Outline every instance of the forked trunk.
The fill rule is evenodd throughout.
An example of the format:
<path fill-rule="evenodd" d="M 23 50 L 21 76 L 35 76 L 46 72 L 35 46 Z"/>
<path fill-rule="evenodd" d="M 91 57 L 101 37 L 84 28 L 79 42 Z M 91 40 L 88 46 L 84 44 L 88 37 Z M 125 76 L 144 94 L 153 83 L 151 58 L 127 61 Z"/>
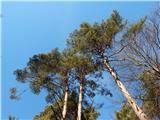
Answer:
<path fill-rule="evenodd" d="M 114 70 L 106 60 L 104 60 L 104 64 L 105 66 L 108 70 L 114 79 L 115 81 L 122 93 L 125 97 L 130 105 L 134 111 L 136 115 L 137 115 L 140 120 L 150 120 L 145 114 L 139 106 L 137 105 L 135 100 L 134 100 L 126 89 L 125 87 L 120 80 L 117 74 Z"/>
<path fill-rule="evenodd" d="M 81 81 L 79 91 L 79 95 L 78 108 L 78 113 L 77 120 L 81 120 L 82 108 L 82 99 L 83 89 L 83 85 Z"/>
<path fill-rule="evenodd" d="M 62 119 L 60 120 L 65 120 L 67 111 L 67 107 L 68 99 L 68 85 L 66 85 L 65 90 L 64 102 L 62 114 Z"/>

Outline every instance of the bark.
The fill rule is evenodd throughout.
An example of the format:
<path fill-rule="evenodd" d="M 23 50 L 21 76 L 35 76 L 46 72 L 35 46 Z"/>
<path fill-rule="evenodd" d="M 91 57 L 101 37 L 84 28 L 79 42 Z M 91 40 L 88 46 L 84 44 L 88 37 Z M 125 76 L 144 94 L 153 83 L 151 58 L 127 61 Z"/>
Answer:
<path fill-rule="evenodd" d="M 77 120 L 81 120 L 82 108 L 82 99 L 83 89 L 83 85 L 81 81 L 79 91 L 79 96 L 78 109 L 78 113 Z"/>
<path fill-rule="evenodd" d="M 121 91 L 122 93 L 125 97 L 132 108 L 140 120 L 150 120 L 138 105 L 137 105 L 135 100 L 134 100 L 126 89 L 122 82 L 120 80 L 117 74 L 107 61 L 108 60 L 104 60 L 104 64 L 106 68 L 110 73 L 114 79 L 117 85 Z"/>
<path fill-rule="evenodd" d="M 65 91 L 64 102 L 62 114 L 62 119 L 60 120 L 65 120 L 67 111 L 67 107 L 68 99 L 68 85 L 66 85 Z"/>

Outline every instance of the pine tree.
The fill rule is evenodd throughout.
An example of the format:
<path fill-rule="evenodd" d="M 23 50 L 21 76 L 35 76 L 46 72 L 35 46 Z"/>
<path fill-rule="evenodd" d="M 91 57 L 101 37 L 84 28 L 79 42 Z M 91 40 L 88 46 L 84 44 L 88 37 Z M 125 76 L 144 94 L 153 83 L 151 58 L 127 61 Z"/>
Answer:
<path fill-rule="evenodd" d="M 79 100 L 78 100 L 79 102 L 78 103 L 77 120 L 81 120 L 82 118 L 82 111 L 83 107 L 82 104 L 83 100 L 84 92 L 85 83 L 87 79 L 86 80 L 86 75 L 93 74 L 93 73 L 95 69 L 94 70 L 94 65 L 92 65 L 92 62 L 90 58 L 85 56 L 85 55 L 74 53 L 68 53 L 71 55 L 69 56 L 70 58 L 68 62 L 70 64 L 72 64 L 72 75 L 73 73 L 75 77 L 76 78 L 74 79 L 79 81 Z"/>
<path fill-rule="evenodd" d="M 100 67 L 101 65 L 103 69 L 107 69 L 114 79 L 117 85 L 121 91 L 136 114 L 140 119 L 141 120 L 145 120 L 149 119 L 147 117 L 141 109 L 136 103 L 135 101 L 128 92 L 124 85 L 122 83 L 120 79 L 115 70 L 111 67 L 109 59 L 109 52 L 110 50 L 114 50 L 114 47 L 116 48 L 118 46 L 114 46 L 115 40 L 117 34 L 120 34 L 124 27 L 126 23 L 124 22 L 123 22 L 122 18 L 118 13 L 117 11 L 113 11 L 113 12 L 110 18 L 100 24 L 96 23 L 92 25 L 88 24 L 90 23 L 85 23 L 81 24 L 80 28 L 71 33 L 70 37 L 67 42 L 69 47 L 74 49 L 80 52 L 88 55 L 92 55 L 92 57 L 97 65 L 98 63 Z"/>
<path fill-rule="evenodd" d="M 51 52 L 46 54 L 41 54 L 35 55 L 29 59 L 29 61 L 24 69 L 17 69 L 14 73 L 16 76 L 17 81 L 21 82 L 22 83 L 29 83 L 29 86 L 31 90 L 33 93 L 38 95 L 41 91 L 43 89 L 45 89 L 47 92 L 46 101 L 50 103 L 57 103 L 57 102 L 60 98 L 62 95 L 64 90 L 67 85 L 65 84 L 67 80 L 67 76 L 65 76 L 65 75 L 67 71 L 63 69 L 62 70 L 63 66 L 61 66 L 61 53 L 57 50 L 59 49 L 55 49 Z M 17 98 L 16 94 L 16 89 L 11 89 L 12 91 L 11 98 Z M 58 112 L 62 113 L 62 111 L 60 111 Z M 62 119 L 62 115 L 61 113 L 61 117 Z"/>
<path fill-rule="evenodd" d="M 80 87 L 79 93 L 80 91 L 79 97 L 78 104 L 77 115 L 80 117 L 77 119 L 82 119 L 83 106 L 82 105 L 84 96 L 87 97 L 92 97 L 92 99 L 95 95 L 96 90 L 98 94 L 107 95 L 111 95 L 110 91 L 109 91 L 96 83 L 93 79 L 94 75 L 96 79 L 97 79 L 102 76 L 97 72 L 95 76 L 94 73 L 97 69 L 94 68 L 96 68 L 91 60 L 91 58 L 81 54 L 75 53 L 77 52 L 70 50 L 72 49 L 65 50 L 61 53 L 57 50 L 59 49 L 54 49 L 51 53 L 34 55 L 33 58 L 32 56 L 24 69 L 19 69 L 14 72 L 18 81 L 24 83 L 29 83 L 30 88 L 32 92 L 38 95 L 41 91 L 44 88 L 47 92 L 46 101 L 53 104 L 58 107 L 56 109 L 58 117 L 54 119 L 67 119 L 67 111 L 71 108 L 68 108 L 68 97 L 71 91 L 76 91 L 78 86 L 77 87 L 78 82 Z M 16 95 L 17 91 L 14 87 L 10 90 L 11 94 L 11 99 L 18 99 L 18 96 Z M 93 76 L 91 80 L 86 79 L 86 75 L 90 76 L 88 75 L 92 74 Z M 60 103 L 60 102 L 64 104 L 60 104 Z M 63 105 L 63 110 L 62 108 Z"/>

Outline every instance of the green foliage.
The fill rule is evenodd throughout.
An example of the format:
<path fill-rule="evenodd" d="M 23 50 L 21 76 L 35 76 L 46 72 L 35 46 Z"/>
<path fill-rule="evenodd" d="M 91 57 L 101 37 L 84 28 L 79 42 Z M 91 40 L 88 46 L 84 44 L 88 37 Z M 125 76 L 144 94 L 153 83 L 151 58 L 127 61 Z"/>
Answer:
<path fill-rule="evenodd" d="M 81 26 L 79 30 L 75 30 L 71 35 L 69 40 L 68 41 L 68 45 L 72 47 L 72 49 L 67 49 L 62 52 L 64 53 L 59 53 L 58 49 L 54 49 L 51 53 L 34 55 L 29 61 L 24 69 L 19 69 L 14 72 L 16 76 L 16 79 L 21 82 L 24 83 L 28 82 L 33 93 L 38 94 L 39 94 L 42 89 L 46 89 L 48 93 L 47 100 L 52 100 L 49 98 L 55 94 L 61 94 L 61 86 L 66 78 L 67 76 L 70 81 L 71 78 L 77 80 L 86 80 L 86 75 L 93 74 L 98 71 L 97 63 L 96 65 L 95 65 L 91 55 L 82 54 L 77 50 L 82 50 L 83 52 L 82 53 L 86 51 L 88 52 L 97 53 L 100 55 L 99 53 L 103 53 L 104 52 L 106 48 L 110 48 L 112 44 L 112 41 L 117 33 L 123 29 L 124 25 L 122 18 L 117 11 L 113 11 L 109 19 L 106 20 L 99 24 L 98 23 L 94 23 L 93 25 L 86 23 L 81 24 Z"/>
<path fill-rule="evenodd" d="M 60 120 L 61 118 L 61 113 L 63 105 L 63 101 L 59 100 L 60 101 L 56 101 L 58 102 L 51 105 L 48 105 L 43 112 L 39 113 L 41 114 L 35 116 L 34 119 L 35 120 Z M 72 92 L 69 96 L 68 104 L 67 115 L 66 120 L 76 120 L 77 118 L 77 110 L 78 98 L 78 94 L 76 92 Z M 93 106 L 90 105 L 92 104 L 87 103 L 87 104 L 83 102 L 83 103 L 82 120 L 97 120 L 95 119 L 99 116 L 99 112 L 97 112 Z"/>
<path fill-rule="evenodd" d="M 136 115 L 131 107 L 130 108 L 128 104 L 124 104 L 119 112 L 116 112 L 115 120 L 139 120 L 139 119 Z"/>
<path fill-rule="evenodd" d="M 46 107 L 44 112 L 41 113 L 33 118 L 36 120 L 48 120 L 53 119 L 57 120 L 61 119 L 62 115 L 62 111 L 64 100 L 63 102 L 64 96 L 64 90 L 66 81 L 64 80 L 68 79 L 68 84 L 70 96 L 68 100 L 67 119 L 68 120 L 76 120 L 77 116 L 78 98 L 77 93 L 73 95 L 73 91 L 79 91 L 77 90 L 78 88 L 77 83 L 83 81 L 84 90 L 83 91 L 83 112 L 82 116 L 84 120 L 94 120 L 98 117 L 99 113 L 95 111 L 94 107 L 89 104 L 85 99 L 89 97 L 93 97 L 95 96 L 95 92 L 96 90 L 100 92 L 102 91 L 104 95 L 111 95 L 110 91 L 106 89 L 102 89 L 95 81 L 91 79 L 87 79 L 86 76 L 93 75 L 94 77 L 94 73 L 98 71 L 92 60 L 90 56 L 88 56 L 78 53 L 72 49 L 69 49 L 65 50 L 61 53 L 56 49 L 51 52 L 52 53 L 34 55 L 29 61 L 27 65 L 24 69 L 18 70 L 15 71 L 16 76 L 17 80 L 23 83 L 27 83 L 28 82 L 33 93 L 38 94 L 40 93 L 43 88 L 47 91 L 46 101 L 50 103 L 52 103 L 52 105 Z M 12 92 L 12 96 L 16 96 L 16 92 L 13 88 Z M 96 73 L 95 78 L 97 79 L 101 76 Z M 92 111 L 88 111 L 88 109 L 92 109 Z"/>
<path fill-rule="evenodd" d="M 110 17 L 110 18 L 103 22 L 99 24 L 97 23 L 93 23 L 95 24 L 91 25 L 88 23 L 82 23 L 79 29 L 76 30 L 72 33 L 71 33 L 70 37 L 67 42 L 69 46 L 76 49 L 76 50 L 80 50 L 82 52 L 86 54 L 86 53 L 90 53 L 90 52 L 95 54 L 99 54 L 104 53 L 106 48 L 110 48 L 112 45 L 113 40 L 116 34 L 122 30 L 125 24 L 123 23 L 122 18 L 118 13 L 117 11 L 113 11 L 113 12 Z"/>
<path fill-rule="evenodd" d="M 68 48 L 63 51 L 62 53 L 55 49 L 51 52 L 46 54 L 41 54 L 35 55 L 29 59 L 29 61 L 24 69 L 17 69 L 14 73 L 16 76 L 17 81 L 24 83 L 28 82 L 31 90 L 34 94 L 39 94 L 43 88 L 47 91 L 47 95 L 46 100 L 53 104 L 46 107 L 44 111 L 34 117 L 34 120 L 60 120 L 62 115 L 63 102 L 64 94 L 64 85 L 68 84 L 70 94 L 68 99 L 67 120 L 76 120 L 77 117 L 78 95 L 75 91 L 77 91 L 77 86 L 76 86 L 78 82 L 83 83 L 84 96 L 83 103 L 82 120 L 94 120 L 100 115 L 91 104 L 86 101 L 86 95 L 93 98 L 95 95 L 95 91 L 101 92 L 101 95 L 108 95 L 112 96 L 112 94 L 106 89 L 93 80 L 92 75 L 97 79 L 101 77 L 101 74 L 96 75 L 97 73 L 101 73 L 103 70 L 103 63 L 102 59 L 108 55 L 107 50 L 111 49 L 115 40 L 116 35 L 120 33 L 121 34 L 124 29 L 126 24 L 121 17 L 117 11 L 113 11 L 110 17 L 106 20 L 99 23 L 95 23 L 92 25 L 86 22 L 81 24 L 80 28 L 71 33 L 69 38 L 67 41 Z M 137 120 L 137 118 L 132 110 L 127 106 L 129 105 L 124 105 L 121 110 L 121 111 L 116 113 L 116 120 Z M 128 37 L 140 31 L 144 25 L 145 19 L 142 19 L 139 23 L 131 25 L 124 37 Z M 12 99 L 16 96 L 16 90 L 11 88 L 11 93 L 13 94 Z M 70 87 L 73 85 L 75 87 Z"/>
<path fill-rule="evenodd" d="M 57 86 L 55 85 L 54 84 L 54 80 L 55 82 L 57 78 L 56 74 L 56 70 L 58 69 L 60 58 L 60 54 L 57 49 L 54 49 L 51 53 L 45 54 L 41 54 L 35 55 L 31 58 L 27 64 L 27 66 L 23 69 L 19 69 L 14 72 L 15 75 L 17 80 L 23 83 L 28 82 L 29 82 L 31 90 L 36 94 L 40 94 L 39 93 L 42 88 L 46 88 L 46 86 L 47 86 L 51 87 L 47 90 L 51 89 L 55 89 L 53 88 Z"/>
<path fill-rule="evenodd" d="M 85 119 L 83 120 L 96 120 L 96 119 L 100 114 L 101 113 L 97 112 L 93 106 L 91 106 L 87 107 L 85 110 L 84 108 L 83 115 Z"/>
<path fill-rule="evenodd" d="M 61 57 L 61 53 L 57 50 L 59 49 L 54 49 L 49 53 L 45 54 L 41 54 L 35 55 L 29 59 L 29 61 L 24 69 L 19 69 L 14 72 L 14 73 L 16 76 L 16 80 L 22 83 L 29 83 L 29 86 L 31 90 L 33 93 L 38 95 L 41 91 L 43 89 L 47 91 L 47 95 L 46 98 L 47 102 L 53 102 L 54 100 L 59 98 L 59 95 L 61 95 L 63 91 L 63 87 L 62 85 L 63 81 L 61 78 L 63 77 L 60 77 L 59 72 L 61 68 L 59 67 L 61 63 L 60 64 Z M 15 99 L 17 98 L 16 93 L 17 92 L 13 89 L 11 89 L 11 98 Z"/>
<path fill-rule="evenodd" d="M 77 78 L 82 79 L 87 75 L 93 73 L 94 73 L 95 69 L 94 70 L 94 65 L 90 57 L 88 57 L 82 54 L 75 54 L 71 57 L 70 62 L 71 63 L 72 63 L 74 71 L 75 71 Z"/>
<path fill-rule="evenodd" d="M 24 69 L 19 69 L 14 72 L 17 80 L 23 83 L 27 83 L 28 81 L 31 91 L 32 89 L 32 92 L 38 95 L 43 89 L 47 91 L 46 101 L 48 102 L 52 102 L 53 103 L 55 99 L 59 99 L 65 88 L 66 83 L 68 83 L 68 88 L 69 86 L 70 91 L 74 90 L 78 88 L 77 83 L 79 82 L 83 82 L 84 90 L 84 94 L 90 97 L 94 97 L 95 95 L 95 91 L 97 91 L 98 90 L 100 94 L 107 95 L 111 95 L 110 91 L 109 90 L 100 88 L 100 85 L 93 80 L 93 76 L 97 79 L 101 78 L 101 73 L 98 73 L 97 68 L 93 63 L 93 62 L 90 56 L 87 56 L 83 54 L 78 53 L 72 49 L 68 49 L 64 50 L 61 54 L 57 49 L 54 49 L 51 53 L 34 55 L 34 56 L 29 59 L 29 61 Z M 16 99 L 20 96 L 17 96 L 16 89 L 11 89 L 11 94 L 10 98 L 15 99 Z M 87 75 L 89 79 L 85 79 Z M 89 76 L 93 75 L 90 78 Z"/>
<path fill-rule="evenodd" d="M 135 35 L 139 33 L 143 28 L 145 24 L 145 22 L 147 18 L 147 17 L 144 18 L 139 20 L 138 22 L 131 25 L 130 26 L 127 30 L 127 32 L 123 35 L 124 39 L 129 39 L 133 37 L 135 37 Z"/>

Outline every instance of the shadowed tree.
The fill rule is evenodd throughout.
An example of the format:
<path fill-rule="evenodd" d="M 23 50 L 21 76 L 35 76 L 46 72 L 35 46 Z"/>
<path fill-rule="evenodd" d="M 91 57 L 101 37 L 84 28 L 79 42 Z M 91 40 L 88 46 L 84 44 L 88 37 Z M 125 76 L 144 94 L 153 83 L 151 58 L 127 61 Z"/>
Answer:
<path fill-rule="evenodd" d="M 115 43 L 120 42 L 117 40 L 123 33 L 122 29 L 123 30 L 126 23 L 124 22 L 123 22 L 122 18 L 118 13 L 117 11 L 113 11 L 113 12 L 110 18 L 103 22 L 99 24 L 98 23 L 94 23 L 93 25 L 88 24 L 90 23 L 85 23 L 81 24 L 80 28 L 71 33 L 70 37 L 67 42 L 69 47 L 74 49 L 81 53 L 83 53 L 87 55 L 91 55 L 93 60 L 95 63 L 96 64 L 102 67 L 102 69 L 107 69 L 114 79 L 117 85 L 121 91 L 136 114 L 141 120 L 145 120 L 149 119 L 147 117 L 141 109 L 136 103 L 120 80 L 120 79 L 115 70 L 111 67 L 110 62 L 110 56 L 114 56 L 112 55 L 110 55 L 111 50 L 115 50 L 117 46 L 115 46 Z M 120 49 L 119 52 L 121 51 Z"/>

